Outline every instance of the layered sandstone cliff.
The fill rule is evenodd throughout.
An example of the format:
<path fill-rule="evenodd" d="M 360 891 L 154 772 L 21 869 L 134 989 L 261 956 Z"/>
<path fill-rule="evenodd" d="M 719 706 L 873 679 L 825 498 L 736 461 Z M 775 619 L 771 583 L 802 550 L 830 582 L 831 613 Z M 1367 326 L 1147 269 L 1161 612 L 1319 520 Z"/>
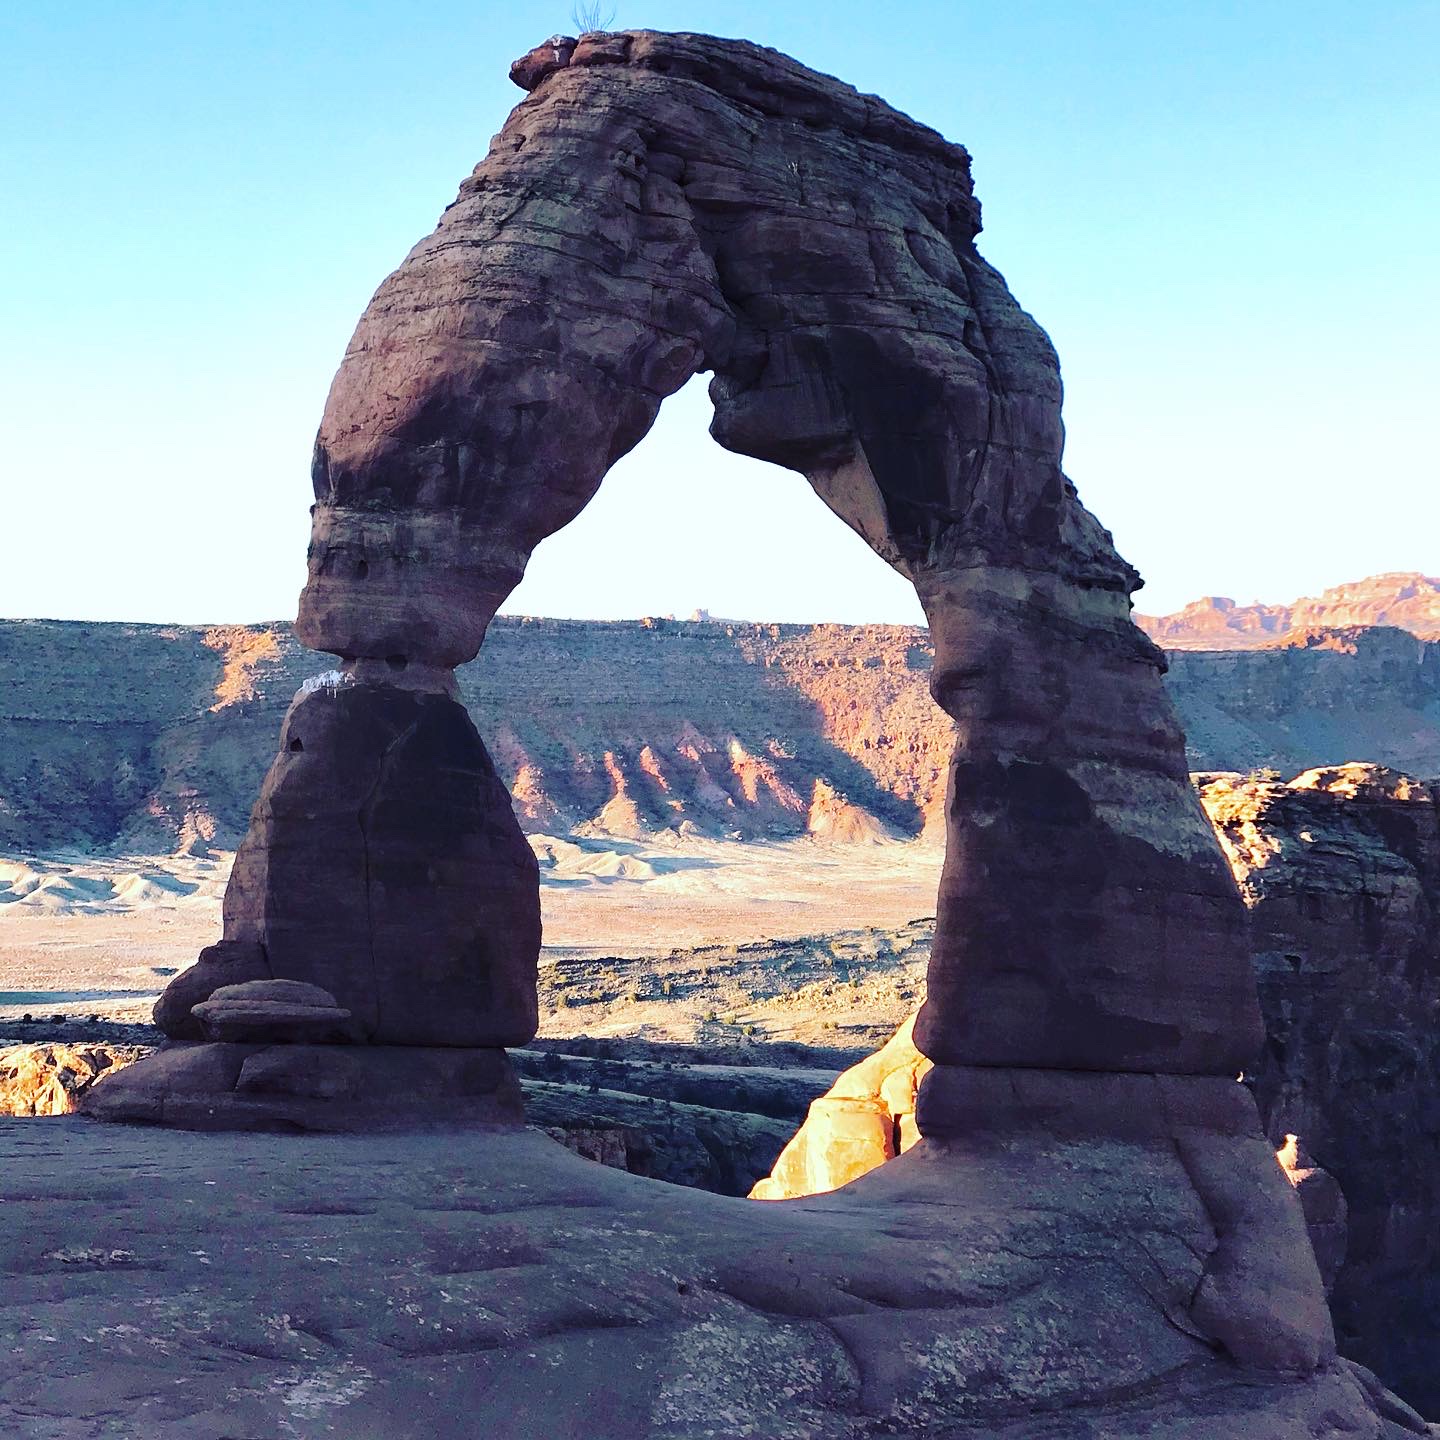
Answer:
<path fill-rule="evenodd" d="M 813 833 L 855 838 L 917 835 L 938 816 L 953 727 L 927 693 L 934 656 L 925 630 L 907 627 L 766 625 L 658 620 L 612 623 L 502 618 L 493 623 L 483 657 L 459 670 L 460 691 L 512 793 L 522 826 L 533 831 L 658 829 L 690 823 L 706 834 L 751 837 Z M 135 852 L 237 845 L 291 694 L 324 664 L 297 643 L 288 625 L 199 627 L 0 621 L 0 849 L 117 848 Z M 1198 770 L 1300 769 L 1362 757 L 1420 774 L 1440 774 L 1440 648 L 1392 629 L 1310 632 L 1310 645 L 1227 653 L 1172 652 L 1167 684 L 1186 726 L 1191 767 Z"/>

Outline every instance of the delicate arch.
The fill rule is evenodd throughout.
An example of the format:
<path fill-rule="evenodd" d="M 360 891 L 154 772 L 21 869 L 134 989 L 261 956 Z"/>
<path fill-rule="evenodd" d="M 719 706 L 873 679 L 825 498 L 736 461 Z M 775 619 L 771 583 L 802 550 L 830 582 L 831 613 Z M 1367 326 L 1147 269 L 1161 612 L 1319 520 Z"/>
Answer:
<path fill-rule="evenodd" d="M 306 643 L 352 658 L 403 652 L 444 667 L 470 658 L 538 541 L 574 517 L 676 389 L 698 370 L 713 370 L 714 436 L 728 448 L 804 472 L 824 501 L 918 587 L 936 641 L 935 697 L 960 723 L 939 942 L 921 1041 L 937 1059 L 1100 1068 L 1235 1071 L 1259 1033 L 1233 887 L 1186 780 L 1182 736 L 1158 681 L 1162 657 L 1128 620 L 1128 593 L 1138 582 L 1061 472 L 1060 376 L 1053 347 L 974 247 L 980 223 L 966 151 L 885 105 L 750 44 L 635 32 L 540 48 L 515 68 L 531 97 L 519 105 L 436 229 L 382 286 L 362 320 L 332 389 L 317 443 L 315 535 L 299 630 Z"/>
<path fill-rule="evenodd" d="M 315 450 L 313 544 L 297 629 L 306 643 L 342 657 L 340 683 L 298 696 L 227 892 L 225 940 L 166 994 L 160 1013 L 173 1034 L 195 1034 L 194 1004 L 241 971 L 318 984 L 350 1011 L 360 1039 L 390 1044 L 495 1047 L 533 1035 L 540 924 L 535 866 L 484 748 L 455 697 L 451 668 L 474 655 L 537 542 L 573 518 L 675 390 L 697 371 L 713 371 L 714 435 L 726 447 L 802 471 L 827 503 L 915 585 L 932 627 L 934 697 L 957 722 L 936 937 L 917 1043 L 938 1064 L 923 1093 L 918 1122 L 932 1136 L 960 1131 L 994 1101 L 996 1068 L 1231 1076 L 1248 1061 L 1261 1035 L 1238 895 L 1187 778 L 1182 732 L 1159 681 L 1164 657 L 1128 620 L 1134 575 L 1063 476 L 1059 370 L 1052 346 L 974 247 L 980 224 L 965 151 L 878 101 L 745 42 L 639 32 L 546 43 L 513 69 L 528 92 L 441 222 L 380 288 L 360 322 L 330 394 Z"/>

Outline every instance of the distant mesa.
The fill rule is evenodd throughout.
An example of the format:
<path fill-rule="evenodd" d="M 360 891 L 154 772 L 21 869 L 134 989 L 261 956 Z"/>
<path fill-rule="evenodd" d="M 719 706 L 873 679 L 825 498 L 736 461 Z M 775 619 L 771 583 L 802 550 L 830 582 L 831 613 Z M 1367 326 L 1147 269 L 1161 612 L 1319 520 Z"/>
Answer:
<path fill-rule="evenodd" d="M 1403 629 L 1424 640 L 1440 640 L 1440 578 L 1413 572 L 1390 572 L 1331 587 L 1315 598 L 1305 597 L 1286 605 L 1239 605 L 1232 599 L 1220 596 L 1205 596 L 1164 617 L 1135 614 L 1134 621 L 1160 644 L 1169 649 L 1235 650 L 1258 648 L 1268 643 L 1295 643 L 1288 637 L 1309 631 L 1350 627 L 1387 626 Z"/>

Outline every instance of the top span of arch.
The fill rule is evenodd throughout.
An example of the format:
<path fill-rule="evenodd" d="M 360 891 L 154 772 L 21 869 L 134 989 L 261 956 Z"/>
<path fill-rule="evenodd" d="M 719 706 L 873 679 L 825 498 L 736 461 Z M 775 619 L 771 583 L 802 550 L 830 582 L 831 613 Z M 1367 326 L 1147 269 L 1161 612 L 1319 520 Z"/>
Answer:
<path fill-rule="evenodd" d="M 683 32 L 594 32 L 578 38 L 556 35 L 516 61 L 510 68 L 511 81 L 532 94 L 550 76 L 564 68 L 622 64 L 674 80 L 694 82 L 757 115 L 835 132 L 940 161 L 962 178 L 966 193 L 970 193 L 969 151 L 874 95 L 866 94 L 836 78 L 808 68 L 782 52 L 750 42 Z M 972 197 L 974 232 L 979 232 L 979 207 Z"/>
<path fill-rule="evenodd" d="M 298 631 L 309 644 L 350 657 L 401 655 L 450 666 L 476 653 L 489 619 L 520 578 L 534 545 L 577 515 L 612 464 L 647 432 L 662 400 L 697 372 L 712 371 L 713 435 L 725 447 L 803 472 L 824 500 L 924 593 L 936 573 L 998 565 L 1060 576 L 1111 597 L 1105 612 L 1120 627 L 1136 580 L 1061 473 L 1060 376 L 1053 346 L 974 247 L 980 222 L 966 151 L 876 99 L 755 44 L 696 35 L 628 32 L 551 40 L 517 62 L 511 74 L 529 90 L 439 223 L 380 288 L 360 322 L 332 387 L 315 449 L 315 536 Z"/>

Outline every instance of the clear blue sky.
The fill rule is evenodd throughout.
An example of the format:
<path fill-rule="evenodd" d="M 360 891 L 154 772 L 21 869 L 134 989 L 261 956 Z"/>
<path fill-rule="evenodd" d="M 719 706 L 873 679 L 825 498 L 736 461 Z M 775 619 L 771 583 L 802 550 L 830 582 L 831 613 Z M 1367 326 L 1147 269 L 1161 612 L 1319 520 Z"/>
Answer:
<path fill-rule="evenodd" d="M 1440 205 L 1440 5 L 1433 3 L 1151 3 L 819 4 L 618 0 L 615 25 L 743 34 L 877 93 L 970 147 L 987 224 L 981 246 L 1058 344 L 1067 385 L 1068 472 L 1149 583 L 1140 608 L 1166 610 L 1204 591 L 1279 601 L 1379 569 L 1440 570 L 1440 482 L 1435 455 Z M 304 574 L 310 445 L 331 375 L 368 295 L 447 204 L 520 94 L 505 78 L 510 60 L 552 32 L 573 30 L 568 3 L 292 0 L 0 0 L 0 233 L 4 467 L 0 474 L 0 615 L 191 621 L 289 618 Z M 710 611 L 762 619 L 910 619 L 909 589 L 822 507 L 798 476 L 725 455 L 707 438 L 704 388 L 690 386 L 574 525 L 541 547 L 511 609 L 574 616 Z"/>

